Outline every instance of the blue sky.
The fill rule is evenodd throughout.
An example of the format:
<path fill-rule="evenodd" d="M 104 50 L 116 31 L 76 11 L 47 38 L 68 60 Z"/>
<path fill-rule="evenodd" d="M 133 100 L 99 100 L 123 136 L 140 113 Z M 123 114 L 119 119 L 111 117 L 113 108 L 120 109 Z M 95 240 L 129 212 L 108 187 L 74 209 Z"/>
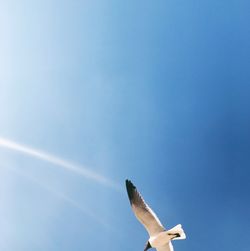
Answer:
<path fill-rule="evenodd" d="M 249 1 L 240 0 L 216 1 L 87 1 L 10 0 L 0 2 L 0 138 L 14 142 L 24 147 L 48 154 L 74 166 L 109 180 L 104 183 L 75 171 L 34 155 L 0 146 L 0 249 L 6 251 L 61 250 L 143 250 L 148 235 L 132 214 L 127 197 L 124 184 L 126 177 L 132 180 L 167 228 L 182 222 L 188 240 L 175 242 L 175 250 L 183 251 L 204 250 L 248 250 L 250 211 L 249 153 L 250 141 L 249 83 L 250 77 L 249 64 L 250 52 Z"/>

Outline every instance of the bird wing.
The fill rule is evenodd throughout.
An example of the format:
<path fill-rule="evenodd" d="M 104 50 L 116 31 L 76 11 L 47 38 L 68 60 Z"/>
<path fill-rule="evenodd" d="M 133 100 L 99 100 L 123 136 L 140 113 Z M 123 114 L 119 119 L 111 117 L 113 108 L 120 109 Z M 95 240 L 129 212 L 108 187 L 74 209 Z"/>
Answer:
<path fill-rule="evenodd" d="M 170 242 L 165 245 L 161 247 L 156 248 L 157 251 L 174 251 L 174 250 L 173 246 L 171 242 Z"/>
<path fill-rule="evenodd" d="M 150 236 L 154 236 L 161 232 L 165 230 L 165 229 L 156 215 L 153 211 L 146 203 L 136 188 L 130 180 L 126 180 L 126 186 L 128 195 L 132 209 L 135 215 L 139 221 L 143 224 Z"/>

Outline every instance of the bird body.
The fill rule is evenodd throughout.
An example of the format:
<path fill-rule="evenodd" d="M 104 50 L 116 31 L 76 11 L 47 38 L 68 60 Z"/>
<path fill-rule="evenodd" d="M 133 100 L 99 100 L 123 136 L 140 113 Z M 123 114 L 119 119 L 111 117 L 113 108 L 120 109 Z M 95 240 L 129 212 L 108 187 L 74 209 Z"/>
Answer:
<path fill-rule="evenodd" d="M 148 250 L 150 248 L 155 248 L 159 251 L 174 251 L 171 240 L 178 239 L 185 239 L 186 236 L 182 228 L 181 224 L 176 225 L 176 226 L 169 230 L 166 230 L 155 213 L 153 211 L 146 203 L 131 181 L 126 180 L 126 186 L 128 195 L 132 209 L 135 215 L 139 221 L 143 224 L 147 231 L 150 236 L 146 244 L 144 251 Z"/>
<path fill-rule="evenodd" d="M 148 241 L 150 243 L 151 247 L 155 248 L 163 246 L 171 241 L 171 236 L 166 232 L 168 231 L 163 231 L 165 232 L 160 232 L 159 234 L 155 236 L 151 236 Z"/>

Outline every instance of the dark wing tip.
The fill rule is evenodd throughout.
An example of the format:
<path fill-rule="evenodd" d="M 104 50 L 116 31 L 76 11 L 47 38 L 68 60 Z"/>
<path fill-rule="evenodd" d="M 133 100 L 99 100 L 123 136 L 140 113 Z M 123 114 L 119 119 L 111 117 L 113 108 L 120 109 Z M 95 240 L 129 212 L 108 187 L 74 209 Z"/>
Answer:
<path fill-rule="evenodd" d="M 128 195 L 130 202 L 131 204 L 134 196 L 134 192 L 136 189 L 136 188 L 131 181 L 127 179 L 126 182 L 126 187 Z"/>

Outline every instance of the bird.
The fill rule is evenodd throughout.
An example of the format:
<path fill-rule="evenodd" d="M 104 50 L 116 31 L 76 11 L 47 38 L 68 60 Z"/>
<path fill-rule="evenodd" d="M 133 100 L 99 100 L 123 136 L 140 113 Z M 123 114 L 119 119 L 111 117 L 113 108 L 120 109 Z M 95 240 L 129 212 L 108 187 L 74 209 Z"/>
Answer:
<path fill-rule="evenodd" d="M 137 219 L 140 221 L 147 231 L 149 235 L 149 239 L 147 241 L 145 246 L 144 251 L 146 251 L 151 248 L 155 248 L 158 251 L 175 251 L 171 242 L 173 240 L 182 239 L 186 239 L 186 236 L 181 224 L 179 224 L 172 228 L 168 230 L 166 230 L 155 213 L 148 205 L 138 191 L 136 187 L 130 180 L 126 179 L 126 187 L 129 200 L 133 211 Z"/>

